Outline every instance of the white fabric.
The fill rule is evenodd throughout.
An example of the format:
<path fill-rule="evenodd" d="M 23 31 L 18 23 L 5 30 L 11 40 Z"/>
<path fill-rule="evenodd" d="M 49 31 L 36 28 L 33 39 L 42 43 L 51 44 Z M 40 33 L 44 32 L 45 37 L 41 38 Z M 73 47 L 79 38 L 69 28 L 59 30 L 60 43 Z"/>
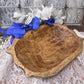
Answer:
<path fill-rule="evenodd" d="M 50 78 L 42 79 L 43 78 L 38 78 L 34 77 L 28 78 L 25 77 L 24 72 L 21 68 L 15 65 L 12 58 L 9 54 L 6 53 L 6 50 L 9 46 L 10 48 L 10 37 L 9 40 L 4 43 L 2 43 L 4 44 L 0 46 L 0 84 L 84 84 L 84 50 L 83 48 L 83 52 L 74 60 L 68 65 L 59 73 L 57 75 Z M 84 41 L 83 44 L 84 46 Z"/>

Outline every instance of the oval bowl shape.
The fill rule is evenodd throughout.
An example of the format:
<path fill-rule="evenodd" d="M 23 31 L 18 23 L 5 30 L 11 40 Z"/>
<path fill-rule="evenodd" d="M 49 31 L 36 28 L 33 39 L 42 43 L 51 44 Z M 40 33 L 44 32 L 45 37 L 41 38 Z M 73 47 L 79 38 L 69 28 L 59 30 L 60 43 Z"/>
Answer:
<path fill-rule="evenodd" d="M 45 24 L 46 25 L 39 26 L 41 27 L 34 31 L 32 31 L 32 30 L 26 33 L 25 36 L 21 39 L 15 39 L 11 48 L 6 51 L 11 54 L 13 56 L 15 64 L 19 66 L 25 71 L 25 75 L 28 77 L 35 76 L 44 78 L 49 77 L 55 75 L 59 72 L 69 63 L 80 54 L 83 48 L 83 39 L 79 38 L 75 33 L 76 32 L 74 32 L 67 27 L 68 26 L 58 24 L 54 24 L 54 26 L 50 26 Z"/>

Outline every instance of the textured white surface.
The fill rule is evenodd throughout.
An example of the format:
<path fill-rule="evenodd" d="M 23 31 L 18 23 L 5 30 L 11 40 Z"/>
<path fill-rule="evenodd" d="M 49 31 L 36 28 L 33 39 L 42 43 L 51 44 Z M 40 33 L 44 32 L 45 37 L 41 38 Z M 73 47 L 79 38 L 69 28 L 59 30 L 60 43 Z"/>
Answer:
<path fill-rule="evenodd" d="M 82 35 L 79 31 L 75 29 L 73 30 L 80 38 L 84 38 L 84 32 Z"/>
<path fill-rule="evenodd" d="M 84 5 L 84 0 L 67 0 L 67 6 L 70 7 L 74 7 L 78 8 L 79 7 L 83 7 Z"/>
<path fill-rule="evenodd" d="M 0 46 L 0 84 L 84 84 L 84 41 L 83 44 L 83 50 L 81 54 L 74 60 L 69 64 L 60 72 L 55 76 L 54 76 L 50 78 L 45 79 L 33 77 L 29 78 L 26 78 L 22 69 L 21 68 L 16 66 L 13 61 L 12 57 L 8 54 L 7 55 L 6 50 L 9 46 L 10 48 L 10 41 L 9 43 L 10 37 L 9 40 L 7 42 L 3 43 L 4 44 Z"/>

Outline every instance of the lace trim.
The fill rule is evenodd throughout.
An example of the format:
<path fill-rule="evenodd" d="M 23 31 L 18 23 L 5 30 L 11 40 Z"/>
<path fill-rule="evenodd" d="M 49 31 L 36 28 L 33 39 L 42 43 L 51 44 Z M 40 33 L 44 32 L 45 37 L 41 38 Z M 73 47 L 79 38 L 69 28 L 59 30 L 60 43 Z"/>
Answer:
<path fill-rule="evenodd" d="M 83 52 L 73 61 L 68 65 L 57 75 L 50 78 L 45 79 L 33 77 L 29 78 L 26 78 L 24 74 L 24 71 L 19 67 L 14 64 L 13 59 L 10 55 L 6 53 L 6 49 L 10 47 L 10 36 L 8 40 L 9 41 L 4 42 L 1 46 L 0 44 L 0 84 L 84 84 L 84 47 L 83 48 Z M 84 45 L 84 41 L 83 44 Z"/>

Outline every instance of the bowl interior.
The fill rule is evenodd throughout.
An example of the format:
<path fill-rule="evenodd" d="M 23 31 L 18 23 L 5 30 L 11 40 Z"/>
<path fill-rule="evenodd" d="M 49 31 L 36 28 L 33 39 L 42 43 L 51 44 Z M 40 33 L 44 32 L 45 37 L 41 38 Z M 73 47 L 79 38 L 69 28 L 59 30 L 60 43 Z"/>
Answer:
<path fill-rule="evenodd" d="M 16 43 L 15 48 L 16 55 L 19 60 L 25 67 L 34 72 L 43 72 L 53 68 L 54 67 L 56 67 L 61 62 L 73 53 L 75 52 L 79 45 L 78 41 L 77 36 L 73 34 L 70 30 L 59 26 L 54 26 L 52 27 L 45 25 L 41 27 L 38 30 L 34 31 L 30 31 L 24 36 L 25 37 L 21 39 Z"/>

